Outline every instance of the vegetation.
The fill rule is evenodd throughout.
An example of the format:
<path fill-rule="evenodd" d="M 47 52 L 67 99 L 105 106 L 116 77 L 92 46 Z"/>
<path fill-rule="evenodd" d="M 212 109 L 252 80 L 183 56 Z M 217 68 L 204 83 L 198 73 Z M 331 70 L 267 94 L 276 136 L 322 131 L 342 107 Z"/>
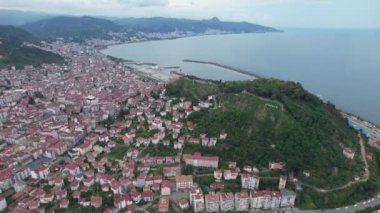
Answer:
<path fill-rule="evenodd" d="M 118 146 L 113 149 L 112 150 L 109 154 L 108 156 L 111 158 L 121 160 L 126 156 L 126 152 L 128 151 L 128 147 L 125 145 L 120 145 Z"/>
<path fill-rule="evenodd" d="M 234 192 L 232 193 L 240 192 L 242 190 L 241 185 L 241 180 L 242 179 L 238 178 L 235 180 L 225 180 L 223 181 L 224 185 L 224 191 L 227 192 Z"/>
<path fill-rule="evenodd" d="M 147 156 L 145 155 L 154 156 L 174 156 L 178 153 L 177 152 L 173 147 L 174 146 L 165 146 L 162 144 L 154 145 L 150 144 L 148 147 L 144 148 L 142 152 L 141 151 L 140 156 Z"/>
<path fill-rule="evenodd" d="M 196 177 L 194 181 L 198 183 L 200 188 L 205 191 L 208 191 L 209 187 L 210 187 L 211 183 L 215 182 L 215 177 L 214 179 L 213 175 L 209 175 L 211 176 L 204 176 Z"/>
<path fill-rule="evenodd" d="M 172 83 L 167 86 L 167 91 L 169 95 L 177 97 L 187 97 L 191 99 L 205 99 L 210 95 L 214 94 L 218 92 L 218 88 L 216 84 L 196 79 L 191 80 L 183 78 L 180 79 Z"/>
<path fill-rule="evenodd" d="M 38 42 L 38 39 L 35 38 L 27 32 L 21 29 L 15 27 L 9 26 L 0 26 L 0 54 L 3 58 L 0 58 L 0 67 L 12 67 L 10 66 L 22 67 L 25 65 L 29 65 L 38 66 L 44 63 L 53 63 L 61 64 L 65 61 L 62 57 L 54 53 L 47 51 L 34 47 L 24 46 L 23 43 L 26 42 Z"/>
<path fill-rule="evenodd" d="M 380 204 L 378 205 L 377 205 L 373 207 L 368 207 L 363 210 L 357 211 L 355 212 L 358 213 L 368 213 L 377 212 L 375 211 L 380 210 Z"/>
<path fill-rule="evenodd" d="M 219 141 L 216 147 L 208 148 L 198 145 L 192 146 L 186 145 L 184 152 L 200 151 L 204 154 L 221 156 L 222 167 L 226 167 L 228 161 L 237 161 L 239 166 L 246 164 L 256 165 L 263 171 L 268 170 L 268 163 L 272 161 L 284 161 L 286 165 L 285 171 L 292 172 L 299 177 L 304 170 L 309 170 L 313 176 L 302 180 L 318 187 L 328 188 L 340 185 L 352 180 L 354 176 L 363 173 L 364 166 L 358 154 L 354 160 L 347 160 L 343 155 L 339 143 L 359 151 L 358 138 L 355 133 L 332 104 L 323 102 L 317 97 L 304 90 L 300 84 L 272 79 L 258 79 L 254 81 L 227 82 L 223 83 L 215 82 L 201 82 L 197 80 L 181 79 L 167 86 L 168 94 L 177 97 L 184 96 L 191 99 L 203 99 L 209 95 L 216 94 L 217 102 L 221 107 L 211 110 L 202 110 L 191 114 L 188 119 L 197 125 L 191 134 L 198 137 L 200 133 L 205 133 L 212 137 L 217 137 L 222 130 L 226 131 L 228 135 L 227 140 Z"/>
<path fill-rule="evenodd" d="M 104 39 L 109 39 L 113 38 L 107 33 L 111 32 L 119 32 L 122 28 L 121 26 L 111 21 L 104 19 L 94 18 L 85 16 L 83 17 L 57 17 L 49 19 L 44 19 L 39 21 L 28 23 L 22 26 L 26 30 L 40 37 L 47 38 L 55 38 L 59 37 L 68 39 L 70 38 L 76 41 L 83 41 L 87 39 L 97 38 Z"/>
<path fill-rule="evenodd" d="M 128 26 L 140 31 L 147 32 L 156 32 L 167 33 L 177 31 L 187 31 L 192 32 L 201 33 L 205 32 L 210 29 L 223 31 L 226 32 L 243 33 L 266 32 L 275 32 L 277 29 L 262 26 L 245 22 L 240 23 L 232 22 L 221 22 L 217 17 L 207 20 L 198 20 L 180 19 L 168 18 L 156 17 L 154 18 L 127 18 L 116 20 L 117 23 Z"/>
<path fill-rule="evenodd" d="M 145 138 L 149 138 L 153 136 L 155 136 L 153 135 L 157 133 L 160 131 L 156 129 L 148 131 L 147 131 L 142 128 L 141 128 L 137 130 L 135 134 L 136 136 L 136 138 L 141 137 Z"/>

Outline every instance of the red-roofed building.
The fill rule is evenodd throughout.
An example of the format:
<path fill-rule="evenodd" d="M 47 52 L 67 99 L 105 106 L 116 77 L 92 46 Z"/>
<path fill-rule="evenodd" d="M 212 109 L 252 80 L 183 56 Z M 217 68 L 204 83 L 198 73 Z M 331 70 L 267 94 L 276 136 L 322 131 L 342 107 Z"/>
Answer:
<path fill-rule="evenodd" d="M 171 182 L 167 180 L 163 180 L 165 181 L 162 181 L 161 186 L 161 195 L 170 195 L 171 193 Z"/>
<path fill-rule="evenodd" d="M 275 209 L 279 208 L 281 200 L 281 196 L 280 192 L 278 192 L 267 190 L 263 190 L 265 191 L 252 191 L 251 196 L 251 208 L 256 209 Z"/>
<path fill-rule="evenodd" d="M 181 174 L 181 170 L 180 166 L 175 166 L 173 167 L 164 167 L 163 170 L 163 175 L 166 177 L 176 177 L 174 176 L 179 175 Z"/>
<path fill-rule="evenodd" d="M 235 210 L 238 211 L 247 211 L 249 207 L 249 196 L 247 191 L 240 191 L 242 192 L 235 193 Z"/>
<path fill-rule="evenodd" d="M 169 196 L 161 196 L 159 200 L 158 207 L 159 212 L 164 213 L 169 211 L 169 207 L 170 201 Z"/>
<path fill-rule="evenodd" d="M 187 165 L 191 165 L 195 167 L 205 167 L 218 168 L 219 157 L 217 156 L 202 156 L 202 154 L 197 152 L 192 155 L 190 154 L 185 154 L 183 155 L 183 159 Z"/>
<path fill-rule="evenodd" d="M 102 197 L 100 196 L 91 196 L 91 206 L 93 206 L 95 208 L 100 208 L 102 205 Z"/>
<path fill-rule="evenodd" d="M 57 200 L 62 199 L 67 197 L 67 191 L 64 189 L 61 190 L 56 193 L 56 198 L 59 199 Z"/>
<path fill-rule="evenodd" d="M 190 191 L 189 197 L 190 199 L 190 204 L 193 206 L 194 212 L 204 212 L 205 207 L 205 203 L 202 190 L 200 189 L 197 189 Z"/>
<path fill-rule="evenodd" d="M 0 170 L 0 189 L 5 190 L 9 189 L 12 185 L 12 175 L 13 167 L 10 167 Z"/>
<path fill-rule="evenodd" d="M 269 169 L 273 170 L 277 170 L 282 169 L 285 167 L 285 163 L 281 161 L 277 162 L 269 162 Z"/>
<path fill-rule="evenodd" d="M 83 185 L 89 187 L 91 187 L 95 182 L 94 178 L 92 177 L 87 177 L 89 178 L 85 178 L 83 181 Z"/>
<path fill-rule="evenodd" d="M 219 193 L 210 192 L 210 193 L 205 195 L 205 198 L 206 212 L 217 212 L 219 211 L 220 201 L 219 197 Z"/>
<path fill-rule="evenodd" d="M 137 191 L 133 192 L 132 191 L 131 196 L 132 198 L 135 203 L 139 203 L 140 202 L 142 198 L 141 197 L 141 193 Z"/>
<path fill-rule="evenodd" d="M 69 204 L 70 203 L 68 199 L 64 199 L 60 200 L 59 204 L 60 208 L 68 208 Z"/>
<path fill-rule="evenodd" d="M 142 199 L 146 202 L 150 202 L 153 201 L 153 197 L 154 193 L 151 191 L 143 191 L 141 195 L 142 195 Z"/>
<path fill-rule="evenodd" d="M 220 197 L 220 205 L 221 211 L 233 211 L 235 207 L 234 198 L 234 194 L 230 192 L 229 193 L 221 192 Z"/>
<path fill-rule="evenodd" d="M 46 164 L 42 164 L 38 166 L 38 167 L 31 171 L 31 177 L 34 179 L 46 179 L 50 172 L 49 170 L 49 166 Z"/>
<path fill-rule="evenodd" d="M 193 179 L 192 175 L 179 175 L 175 177 L 176 187 L 177 190 L 182 190 L 191 189 L 193 186 Z"/>
<path fill-rule="evenodd" d="M 79 166 L 75 163 L 69 163 L 65 166 L 65 170 L 69 172 L 71 174 L 75 176 L 81 174 L 81 172 Z"/>

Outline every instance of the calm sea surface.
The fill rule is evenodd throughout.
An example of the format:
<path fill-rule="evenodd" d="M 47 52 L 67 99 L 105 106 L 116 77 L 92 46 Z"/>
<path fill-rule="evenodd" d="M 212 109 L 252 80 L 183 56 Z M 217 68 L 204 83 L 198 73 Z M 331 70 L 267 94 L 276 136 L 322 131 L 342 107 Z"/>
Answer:
<path fill-rule="evenodd" d="M 186 73 L 204 78 L 219 80 L 240 80 L 251 79 L 251 77 L 238 73 L 207 65 L 187 63 L 182 62 L 183 59 L 201 60 L 215 62 L 239 68 L 264 76 L 301 82 L 306 89 L 332 102 L 339 108 L 349 112 L 354 113 L 374 122 L 380 125 L 380 31 L 362 30 L 287 30 L 282 33 L 252 34 L 222 35 L 195 37 L 173 40 L 155 41 L 112 46 L 102 52 L 109 55 L 142 62 L 149 62 L 156 63 L 162 66 L 181 66 Z"/>

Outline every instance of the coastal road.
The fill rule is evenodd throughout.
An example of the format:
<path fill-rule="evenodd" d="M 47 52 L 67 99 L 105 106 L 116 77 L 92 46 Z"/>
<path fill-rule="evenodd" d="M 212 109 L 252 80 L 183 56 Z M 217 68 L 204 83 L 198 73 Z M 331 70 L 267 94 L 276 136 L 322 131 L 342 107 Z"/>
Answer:
<path fill-rule="evenodd" d="M 302 210 L 296 209 L 295 212 L 298 213 L 310 213 L 314 212 L 335 213 L 355 213 L 356 211 L 363 210 L 369 207 L 373 207 L 379 205 L 380 205 L 380 195 L 377 195 L 377 196 L 371 199 L 364 201 L 359 202 L 353 205 L 351 205 L 334 209 L 318 210 Z"/>

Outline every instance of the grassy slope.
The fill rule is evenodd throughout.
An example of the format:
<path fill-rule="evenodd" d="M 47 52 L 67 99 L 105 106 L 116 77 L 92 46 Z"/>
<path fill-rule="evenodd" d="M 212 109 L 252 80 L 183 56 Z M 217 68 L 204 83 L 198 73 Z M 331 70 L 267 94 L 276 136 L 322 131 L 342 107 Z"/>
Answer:
<path fill-rule="evenodd" d="M 246 164 L 254 164 L 267 169 L 269 161 L 282 160 L 286 162 L 286 173 L 293 170 L 304 181 L 323 188 L 328 188 L 341 185 L 353 179 L 354 175 L 360 174 L 363 170 L 363 164 L 360 159 L 358 139 L 354 131 L 349 128 L 347 123 L 333 105 L 324 103 L 314 96 L 307 92 L 298 84 L 270 79 L 262 79 L 251 82 L 236 82 L 200 84 L 192 80 L 182 79 L 168 86 L 168 94 L 176 96 L 186 96 L 192 98 L 204 98 L 211 94 L 217 94 L 218 100 L 221 104 L 221 108 L 193 113 L 188 119 L 194 121 L 197 125 L 192 135 L 196 136 L 200 133 L 206 133 L 212 136 L 218 136 L 221 130 L 225 130 L 229 134 L 227 141 L 219 142 L 215 148 L 186 145 L 185 152 L 201 151 L 205 154 L 215 154 L 221 156 L 222 168 L 230 160 L 238 162 L 240 166 Z M 350 200 L 348 196 L 343 196 L 338 192 L 330 194 L 331 198 L 321 202 L 321 197 L 327 196 L 314 193 L 307 193 L 311 201 L 310 207 L 318 207 L 333 206 L 340 202 Z M 352 161 L 346 159 L 337 143 L 342 143 L 357 150 L 356 158 Z M 306 169 L 313 175 L 309 178 L 302 177 L 302 171 Z M 298 205 L 307 204 L 307 198 Z M 358 187 L 366 188 L 368 184 L 363 184 Z M 339 200 L 333 197 L 339 195 Z M 280 108 L 283 104 L 284 111 Z M 279 107 L 274 108 L 268 105 Z M 275 148 L 270 147 L 275 144 Z"/>

